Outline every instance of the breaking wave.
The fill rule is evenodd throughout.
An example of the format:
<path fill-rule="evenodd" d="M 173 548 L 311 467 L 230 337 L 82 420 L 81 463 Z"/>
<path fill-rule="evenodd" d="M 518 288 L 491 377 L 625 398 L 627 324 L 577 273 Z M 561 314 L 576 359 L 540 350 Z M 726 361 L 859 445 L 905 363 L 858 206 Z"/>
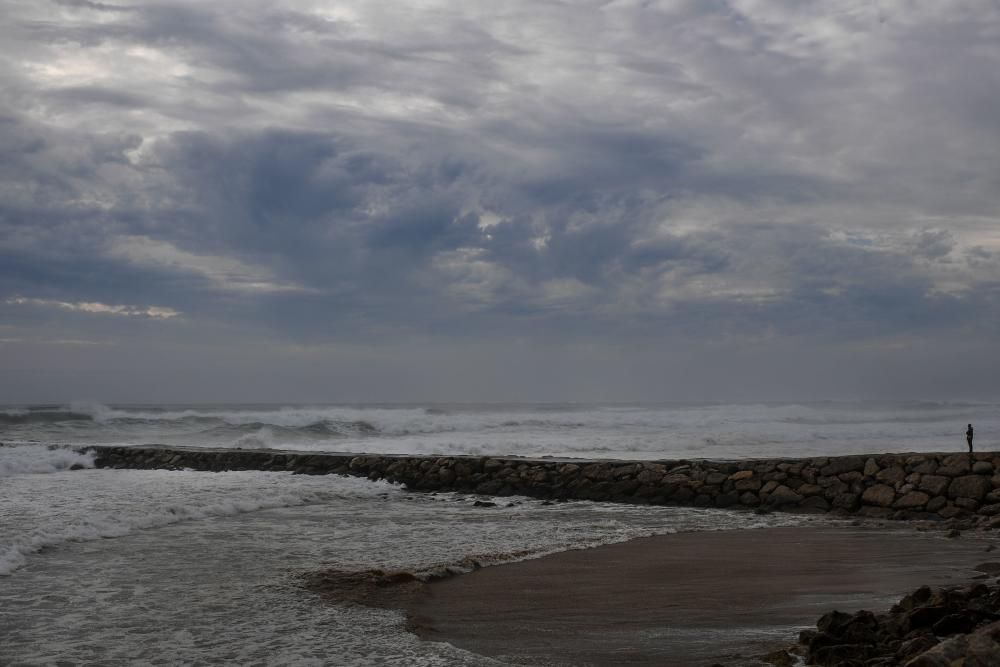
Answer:
<path fill-rule="evenodd" d="M 53 423 L 69 421 L 93 421 L 93 416 L 89 414 L 76 412 L 68 410 L 43 410 L 11 409 L 0 412 L 0 424 L 24 424 Z"/>
<path fill-rule="evenodd" d="M 357 480 L 338 481 L 339 491 L 332 491 L 304 488 L 302 484 L 284 486 L 280 480 L 289 473 L 219 473 L 218 480 L 258 479 L 268 481 L 255 490 L 193 487 L 186 497 L 173 497 L 156 503 L 139 500 L 105 511 L 83 511 L 78 507 L 71 510 L 71 516 L 43 521 L 41 526 L 22 531 L 12 542 L 0 543 L 0 576 L 8 575 L 24 565 L 31 554 L 66 543 L 122 537 L 138 531 L 159 528 L 182 522 L 242 514 L 263 510 L 325 503 L 349 495 L 356 487 L 369 495 L 389 489 L 390 485 Z M 147 477 L 162 483 L 174 479 L 181 485 L 184 478 L 197 479 L 197 473 L 156 471 Z"/>
<path fill-rule="evenodd" d="M 56 425 L 68 422 L 72 425 L 81 422 L 88 422 L 110 428 L 121 427 L 168 428 L 172 427 L 203 428 L 200 432 L 209 435 L 237 435 L 270 428 L 281 434 L 306 434 L 323 437 L 354 436 L 378 433 L 379 429 L 369 421 L 348 415 L 341 418 L 322 414 L 336 409 L 320 409 L 284 408 L 267 410 L 188 410 L 174 411 L 166 409 L 118 409 L 94 403 L 75 403 L 68 406 L 31 406 L 24 408 L 12 408 L 0 411 L 0 425 Z"/>
<path fill-rule="evenodd" d="M 45 474 L 80 468 L 92 468 L 94 464 L 94 454 L 90 452 L 84 453 L 65 447 L 38 445 L 0 445 L 0 478 L 8 477 L 21 474 Z"/>
<path fill-rule="evenodd" d="M 563 404 L 291 405 L 206 405 L 178 406 L 106 405 L 92 402 L 0 408 L 0 441 L 75 444 L 151 444 L 411 454 L 446 454 L 658 458 L 691 456 L 701 452 L 714 457 L 812 455 L 882 451 L 941 451 L 964 441 L 965 424 L 973 423 L 984 438 L 1000 430 L 999 405 L 950 402 L 860 402 L 729 404 L 709 403 L 610 405 Z"/>

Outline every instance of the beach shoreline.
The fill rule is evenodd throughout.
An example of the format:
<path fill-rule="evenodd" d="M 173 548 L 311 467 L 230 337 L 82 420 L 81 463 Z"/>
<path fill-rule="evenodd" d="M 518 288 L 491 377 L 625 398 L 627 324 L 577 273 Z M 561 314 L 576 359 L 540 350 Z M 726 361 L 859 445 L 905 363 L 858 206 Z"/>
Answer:
<path fill-rule="evenodd" d="M 799 630 L 814 626 L 816 619 L 831 609 L 884 611 L 909 590 L 921 585 L 941 586 L 965 584 L 978 575 L 976 567 L 991 559 L 987 550 L 995 540 L 983 533 L 950 540 L 942 534 L 879 526 L 822 525 L 661 535 L 494 566 L 422 584 L 406 576 L 380 584 L 313 586 L 331 601 L 401 609 L 407 616 L 407 628 L 425 640 L 446 642 L 463 649 L 514 664 L 569 665 L 759 665 L 764 654 L 794 643 Z M 336 576 L 329 581 L 348 581 Z"/>

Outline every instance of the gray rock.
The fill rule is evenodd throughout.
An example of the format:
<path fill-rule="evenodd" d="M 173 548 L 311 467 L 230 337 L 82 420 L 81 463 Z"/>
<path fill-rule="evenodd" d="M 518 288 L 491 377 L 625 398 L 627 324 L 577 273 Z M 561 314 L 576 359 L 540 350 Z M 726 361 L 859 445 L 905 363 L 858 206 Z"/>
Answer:
<path fill-rule="evenodd" d="M 835 458 L 830 460 L 829 464 L 822 466 L 820 471 L 822 476 L 831 476 L 853 471 L 862 471 L 865 465 L 865 459 L 857 456 Z"/>
<path fill-rule="evenodd" d="M 902 467 L 896 466 L 892 466 L 882 470 L 877 473 L 876 478 L 880 481 L 887 484 L 895 484 L 904 481 L 906 476 L 906 472 Z"/>
<path fill-rule="evenodd" d="M 845 509 L 852 512 L 858 509 L 860 505 L 860 496 L 857 494 L 844 492 L 837 495 L 832 499 L 832 505 L 837 508 Z"/>
<path fill-rule="evenodd" d="M 730 492 L 728 493 L 722 493 L 715 497 L 715 506 L 722 508 L 729 507 L 738 504 L 740 501 L 740 497 L 738 493 L 734 492 Z"/>
<path fill-rule="evenodd" d="M 981 461 L 976 461 L 972 467 L 972 471 L 974 474 L 991 475 L 993 474 L 994 470 L 993 464 L 991 462 Z"/>
<path fill-rule="evenodd" d="M 944 494 L 951 481 L 949 477 L 928 474 L 922 476 L 918 486 L 919 489 L 927 492 L 932 496 L 936 496 Z"/>
<path fill-rule="evenodd" d="M 662 482 L 663 484 L 690 485 L 691 479 L 687 475 L 680 473 L 672 473 L 663 477 Z"/>
<path fill-rule="evenodd" d="M 847 489 L 848 487 L 836 477 L 820 477 L 816 479 L 816 484 L 826 489 L 830 489 L 831 487 Z M 839 493 L 843 491 L 835 491 Z"/>
<path fill-rule="evenodd" d="M 925 509 L 929 512 L 937 512 L 943 508 L 947 505 L 947 501 L 945 497 L 939 495 L 933 497 L 929 500 Z"/>
<path fill-rule="evenodd" d="M 846 483 L 850 483 L 859 481 L 863 479 L 863 474 L 859 471 L 849 471 L 838 475 L 839 479 Z"/>
<path fill-rule="evenodd" d="M 879 466 L 874 458 L 869 458 L 866 462 L 863 471 L 864 477 L 872 477 L 876 475 L 879 471 Z"/>
<path fill-rule="evenodd" d="M 971 464 L 967 454 L 958 454 L 945 457 L 935 474 L 954 477 L 968 474 L 971 470 Z"/>
<path fill-rule="evenodd" d="M 617 479 L 623 479 L 637 475 L 642 469 L 641 464 L 630 464 L 616 467 L 613 471 L 613 477 Z"/>
<path fill-rule="evenodd" d="M 806 509 L 826 511 L 830 509 L 830 503 L 824 498 L 820 496 L 810 496 L 803 499 L 800 504 L 801 508 Z"/>
<path fill-rule="evenodd" d="M 637 480 L 644 484 L 655 484 L 660 482 L 663 478 L 663 474 L 653 470 L 645 469 L 639 473 L 636 477 Z"/>
<path fill-rule="evenodd" d="M 862 495 L 862 502 L 866 504 L 881 507 L 890 507 L 893 503 L 896 495 L 894 489 L 888 485 L 878 484 L 866 489 Z"/>
<path fill-rule="evenodd" d="M 757 491 L 761 489 L 762 485 L 762 479 L 754 477 L 750 477 L 748 478 L 742 478 L 734 482 L 734 489 L 738 491 Z"/>
<path fill-rule="evenodd" d="M 963 667 L 995 667 L 1000 664 L 1000 646 L 994 637 L 989 636 L 986 632 L 976 631 L 968 640 Z"/>
<path fill-rule="evenodd" d="M 938 515 L 946 519 L 954 518 L 968 513 L 967 511 L 959 507 L 952 505 L 947 505 L 939 510 L 938 511 Z"/>
<path fill-rule="evenodd" d="M 495 480 L 482 481 L 475 489 L 476 493 L 484 495 L 496 495 L 500 491 L 504 484 L 499 480 Z"/>
<path fill-rule="evenodd" d="M 494 473 L 503 468 L 505 464 L 501 461 L 496 459 L 491 459 L 486 460 L 483 465 L 484 471 L 488 473 Z"/>
<path fill-rule="evenodd" d="M 903 642 L 896 654 L 897 661 L 903 661 L 923 653 L 939 643 L 937 639 L 929 635 L 919 635 L 909 640 Z"/>
<path fill-rule="evenodd" d="M 905 667 L 952 667 L 955 662 L 964 658 L 968 643 L 965 636 L 958 636 L 944 641 L 905 663 Z"/>
<path fill-rule="evenodd" d="M 762 496 L 769 494 L 775 490 L 780 485 L 779 482 L 773 480 L 766 483 L 760 490 L 761 497 Z"/>
<path fill-rule="evenodd" d="M 911 491 L 903 495 L 894 502 L 892 506 L 897 509 L 915 509 L 925 506 L 931 497 L 925 493 L 918 491 Z"/>
<path fill-rule="evenodd" d="M 948 488 L 948 498 L 969 498 L 981 501 L 992 488 L 990 481 L 984 477 L 977 475 L 968 475 L 953 479 Z"/>
<path fill-rule="evenodd" d="M 971 511 L 975 511 L 979 507 L 979 503 L 975 500 L 970 498 L 965 498 L 961 497 L 954 500 L 954 505 L 963 509 Z"/>
<path fill-rule="evenodd" d="M 785 485 L 780 485 L 773 490 L 767 499 L 767 503 L 772 506 L 797 505 L 802 502 L 803 497 Z"/>
<path fill-rule="evenodd" d="M 693 504 L 697 507 L 708 507 L 714 505 L 714 500 L 711 495 L 704 494 L 700 494 L 694 497 Z"/>
<path fill-rule="evenodd" d="M 917 463 L 914 463 L 910 469 L 910 472 L 922 474 L 934 474 L 939 466 L 937 462 L 930 458 L 924 459 Z"/>
<path fill-rule="evenodd" d="M 728 476 L 723 473 L 717 472 L 710 472 L 706 477 L 705 482 L 709 485 L 719 485 L 723 484 L 726 480 Z"/>

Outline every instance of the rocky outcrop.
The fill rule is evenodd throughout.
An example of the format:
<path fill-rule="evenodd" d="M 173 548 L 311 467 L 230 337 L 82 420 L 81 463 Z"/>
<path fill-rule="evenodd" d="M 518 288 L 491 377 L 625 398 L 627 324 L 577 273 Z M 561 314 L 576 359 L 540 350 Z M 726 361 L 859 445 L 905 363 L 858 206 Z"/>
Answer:
<path fill-rule="evenodd" d="M 906 596 L 886 614 L 877 615 L 865 610 L 851 614 L 835 611 L 826 614 L 819 619 L 816 630 L 804 630 L 799 637 L 800 646 L 790 652 L 802 655 L 807 665 L 849 667 L 936 667 L 1000 665 L 1000 586 L 980 584 L 971 587 L 933 590 L 925 586 Z"/>
<path fill-rule="evenodd" d="M 98 467 L 127 468 L 185 468 L 214 471 L 231 470 L 289 471 L 301 474 L 341 474 L 388 480 L 416 490 L 465 492 L 499 496 L 522 495 L 550 499 L 576 499 L 647 504 L 795 511 L 892 519 L 948 519 L 1000 526 L 1000 454 L 986 452 L 969 454 L 894 454 L 779 460 L 712 461 L 708 460 L 634 461 L 458 456 L 408 456 L 146 446 L 142 447 L 93 447 Z"/>

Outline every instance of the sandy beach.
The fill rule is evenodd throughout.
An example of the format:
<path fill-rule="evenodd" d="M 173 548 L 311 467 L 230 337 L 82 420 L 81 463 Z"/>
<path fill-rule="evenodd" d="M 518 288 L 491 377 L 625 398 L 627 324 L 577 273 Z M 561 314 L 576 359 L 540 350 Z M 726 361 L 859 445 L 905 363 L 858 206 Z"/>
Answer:
<path fill-rule="evenodd" d="M 940 585 L 965 582 L 977 575 L 976 566 L 993 559 L 987 549 L 994 540 L 978 537 L 945 538 L 940 532 L 920 533 L 908 528 L 827 526 L 677 534 L 650 538 L 493 567 L 432 583 L 393 602 L 406 607 L 411 629 L 427 640 L 444 641 L 473 652 L 521 664 L 564 665 L 755 665 L 760 655 L 794 642 L 798 628 L 812 627 L 819 615 L 832 609 L 885 611 L 901 596 L 921 584 Z"/>

